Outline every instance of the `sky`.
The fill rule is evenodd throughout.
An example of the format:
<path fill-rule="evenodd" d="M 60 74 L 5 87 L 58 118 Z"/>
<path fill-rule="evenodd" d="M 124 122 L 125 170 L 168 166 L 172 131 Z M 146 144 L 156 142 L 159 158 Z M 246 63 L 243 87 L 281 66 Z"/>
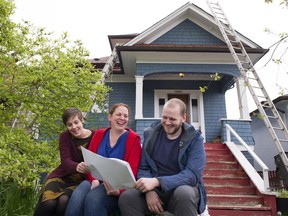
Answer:
<path fill-rule="evenodd" d="M 81 40 L 86 48 L 90 51 L 90 58 L 96 58 L 110 56 L 111 52 L 108 39 L 108 35 L 118 35 L 125 34 L 140 33 L 188 2 L 193 3 L 209 13 L 211 12 L 205 0 L 147 0 L 143 1 L 137 0 L 49 0 L 14 0 L 16 7 L 13 18 L 17 23 L 21 20 L 26 20 L 30 21 L 39 27 L 44 27 L 47 31 L 51 31 L 58 35 L 66 31 L 72 40 Z M 266 27 L 276 33 L 283 32 L 288 32 L 288 9 L 279 5 L 279 0 L 272 4 L 265 4 L 263 0 L 219 0 L 220 5 L 228 18 L 233 28 L 259 45 L 264 48 L 268 48 L 278 41 L 278 37 L 273 34 L 268 34 L 263 31 Z M 288 44 L 286 43 L 275 51 L 273 46 L 269 53 L 254 66 L 272 100 L 279 96 L 279 86 L 286 88 L 286 94 L 288 87 L 288 56 L 286 52 L 286 60 L 279 66 L 272 64 L 270 60 L 272 53 L 281 55 Z M 236 96 L 236 88 L 229 90 L 226 95 L 228 118 L 238 118 L 238 103 L 232 102 Z M 249 111 L 253 111 L 256 107 L 252 98 L 248 92 Z"/>

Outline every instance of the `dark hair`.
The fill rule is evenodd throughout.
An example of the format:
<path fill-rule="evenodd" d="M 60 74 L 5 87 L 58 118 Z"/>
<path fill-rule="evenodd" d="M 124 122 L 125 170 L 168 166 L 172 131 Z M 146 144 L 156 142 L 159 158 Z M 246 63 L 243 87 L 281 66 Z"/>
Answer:
<path fill-rule="evenodd" d="M 109 113 L 110 115 L 114 115 L 113 114 L 118 107 L 123 106 L 127 108 L 128 112 L 129 115 L 130 113 L 130 108 L 127 104 L 121 103 L 115 103 L 117 104 L 113 104 L 110 108 Z"/>
<path fill-rule="evenodd" d="M 78 109 L 74 107 L 69 107 L 71 108 L 68 108 L 63 112 L 62 117 L 62 119 L 65 126 L 69 118 L 74 116 L 78 116 L 79 120 L 81 120 L 81 122 L 84 118 L 81 111 Z"/>

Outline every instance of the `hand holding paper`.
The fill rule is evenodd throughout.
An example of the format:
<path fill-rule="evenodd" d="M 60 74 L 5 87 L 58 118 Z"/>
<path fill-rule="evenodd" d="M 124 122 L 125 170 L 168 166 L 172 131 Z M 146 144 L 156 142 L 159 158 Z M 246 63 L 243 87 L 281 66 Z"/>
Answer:
<path fill-rule="evenodd" d="M 108 181 L 113 188 L 116 189 L 122 189 L 133 188 L 135 185 L 135 178 L 128 162 L 115 158 L 107 158 L 94 153 L 82 147 L 81 146 L 83 157 L 84 157 L 84 161 L 87 165 L 93 176 L 93 177 L 103 181 Z"/>

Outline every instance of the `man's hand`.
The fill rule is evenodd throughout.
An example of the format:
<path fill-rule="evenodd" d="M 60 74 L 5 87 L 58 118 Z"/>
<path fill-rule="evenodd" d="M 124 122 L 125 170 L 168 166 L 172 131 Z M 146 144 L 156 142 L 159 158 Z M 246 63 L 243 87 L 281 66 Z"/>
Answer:
<path fill-rule="evenodd" d="M 140 192 L 145 193 L 154 189 L 155 188 L 160 186 L 160 184 L 157 178 L 141 178 L 136 182 L 135 187 L 135 188 L 139 190 Z"/>
<path fill-rule="evenodd" d="M 116 196 L 117 198 L 120 194 L 120 191 L 119 190 L 115 190 L 110 184 L 109 182 L 105 181 L 103 183 L 106 190 L 107 195 L 112 196 Z"/>
<path fill-rule="evenodd" d="M 162 204 L 163 204 L 158 195 L 155 191 L 150 191 L 145 194 L 147 205 L 149 209 L 151 212 L 159 214 L 164 212 L 164 210 L 162 206 Z"/>

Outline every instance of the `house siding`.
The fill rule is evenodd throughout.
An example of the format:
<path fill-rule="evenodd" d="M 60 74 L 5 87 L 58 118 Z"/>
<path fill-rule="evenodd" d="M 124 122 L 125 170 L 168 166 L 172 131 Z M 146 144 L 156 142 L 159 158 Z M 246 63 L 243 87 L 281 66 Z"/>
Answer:
<path fill-rule="evenodd" d="M 240 76 L 240 72 L 236 65 L 224 64 L 181 64 L 153 63 L 137 63 L 136 68 L 136 75 L 142 76 L 146 76 L 150 74 L 161 73 L 173 73 L 181 71 L 183 73 L 200 73 L 198 74 L 209 73 L 214 74 L 216 73 L 233 76 L 239 77 Z"/>
<path fill-rule="evenodd" d="M 222 128 L 221 127 L 221 123 L 219 120 L 222 118 L 226 118 L 227 115 L 226 112 L 225 95 L 220 93 L 216 91 L 212 91 L 211 87 L 209 91 L 205 92 L 203 95 L 204 105 L 205 126 L 205 130 L 206 142 L 212 142 L 215 137 L 216 139 L 216 136 L 221 136 L 221 132 Z"/>
<path fill-rule="evenodd" d="M 251 146 L 252 144 L 254 147 L 255 143 L 253 137 L 252 138 L 251 121 L 249 120 L 233 120 L 223 119 L 221 120 L 222 126 L 222 138 L 223 140 L 227 140 L 226 126 L 224 125 L 228 124 L 232 127 L 235 132 L 241 137 L 246 144 Z M 251 164 L 252 166 L 256 165 L 254 164 L 254 160 L 253 158 L 248 151 L 242 151 L 243 154 Z M 241 145 L 241 144 L 231 132 L 231 141 L 235 143 L 237 145 Z"/>
<path fill-rule="evenodd" d="M 227 140 L 226 126 L 224 125 L 229 124 L 235 131 L 243 140 L 248 145 L 256 145 L 252 136 L 251 121 L 249 120 L 231 120 L 223 119 L 221 120 L 222 124 L 222 138 L 225 140 Z M 232 133 L 231 136 L 231 141 L 237 144 L 241 145 L 241 144 Z"/>
<path fill-rule="evenodd" d="M 193 44 L 218 45 L 226 45 L 225 43 L 214 36 L 193 22 L 187 19 L 186 19 L 178 25 L 170 30 L 160 37 L 151 43 L 154 44 Z"/>
<path fill-rule="evenodd" d="M 152 124 L 157 121 L 161 121 L 158 119 L 142 119 L 140 120 L 136 120 L 136 130 L 139 135 L 141 139 L 141 143 L 143 143 L 144 139 L 143 138 L 143 133 L 144 129 L 151 126 L 151 124 Z"/>
<path fill-rule="evenodd" d="M 278 155 L 278 151 L 276 146 L 271 136 L 269 131 L 264 122 L 264 120 L 260 120 L 257 116 L 254 116 L 250 119 L 252 119 L 251 126 L 253 130 L 252 131 L 253 138 L 255 139 L 255 143 L 256 143 L 254 151 L 260 158 L 270 170 L 276 170 L 276 165 L 274 160 L 274 156 Z M 254 165 L 257 170 L 261 170 L 261 167 L 257 164 Z"/>
<path fill-rule="evenodd" d="M 111 87 L 112 89 L 109 94 L 109 101 L 108 105 L 109 107 L 116 103 L 125 103 L 130 107 L 131 111 L 129 118 L 129 122 L 128 127 L 135 131 L 136 131 L 135 114 L 135 90 L 135 83 L 118 83 L 114 82 L 116 83 L 106 83 L 108 87 Z M 95 113 L 90 112 L 87 120 L 86 125 L 89 128 L 94 128 L 96 129 L 101 127 L 105 127 L 109 126 L 109 123 L 107 118 L 107 114 Z"/>
<path fill-rule="evenodd" d="M 95 130 L 99 128 L 104 128 L 109 126 L 109 122 L 107 120 L 107 113 L 101 113 L 89 112 L 88 116 L 86 118 L 87 120 L 85 122 L 85 128 L 95 129 Z"/>
<path fill-rule="evenodd" d="M 166 83 L 166 81 L 162 81 L 161 79 L 161 82 L 157 81 L 149 81 L 145 80 L 143 84 L 143 117 L 146 118 L 154 118 L 154 91 L 155 89 L 159 89 L 161 84 Z M 167 83 L 165 86 L 167 87 Z"/>
<path fill-rule="evenodd" d="M 257 154 L 270 170 L 276 170 L 277 167 L 275 161 L 274 157 L 279 154 L 279 152 L 274 141 L 273 140 L 271 135 L 263 119 L 259 119 L 258 116 L 259 112 L 257 110 L 254 115 L 251 116 L 252 121 L 251 124 L 253 138 L 255 139 L 255 146 L 254 150 L 256 154 Z M 287 129 L 288 115 L 288 101 L 286 100 L 281 100 L 280 103 L 275 103 L 275 105 L 278 110 L 280 116 Z M 282 145 L 283 148 L 285 152 L 288 152 L 288 145 Z M 255 164 L 255 168 L 260 171 L 260 166 L 257 164 Z M 271 121 L 272 125 L 278 127 L 278 123 L 277 125 L 276 122 Z M 273 114 L 271 114 L 271 110 L 265 114 L 273 116 Z M 280 134 L 276 135 L 280 138 Z"/>

